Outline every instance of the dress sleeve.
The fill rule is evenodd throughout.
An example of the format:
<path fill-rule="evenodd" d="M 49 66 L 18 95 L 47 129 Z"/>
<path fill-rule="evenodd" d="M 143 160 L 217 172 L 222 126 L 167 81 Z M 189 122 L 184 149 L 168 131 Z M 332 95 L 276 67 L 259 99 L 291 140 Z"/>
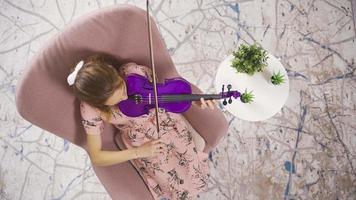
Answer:
<path fill-rule="evenodd" d="M 95 108 L 88 104 L 82 101 L 80 104 L 80 110 L 82 119 L 81 121 L 87 134 L 95 135 L 99 135 L 103 133 L 104 130 L 104 126 L 103 121 L 100 115 L 100 111 L 96 108 Z"/>
<path fill-rule="evenodd" d="M 135 73 L 144 76 L 149 79 L 150 82 L 152 82 L 152 71 L 150 68 L 143 65 L 139 65 L 134 62 L 129 62 L 124 64 L 119 67 L 119 74 L 125 77 L 130 74 L 133 73 Z"/>

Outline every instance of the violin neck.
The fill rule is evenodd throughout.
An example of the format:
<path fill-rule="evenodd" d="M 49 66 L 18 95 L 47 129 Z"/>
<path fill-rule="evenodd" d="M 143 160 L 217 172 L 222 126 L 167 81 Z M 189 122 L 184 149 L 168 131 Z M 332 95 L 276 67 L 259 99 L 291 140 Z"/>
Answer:
<path fill-rule="evenodd" d="M 162 95 L 161 98 L 164 101 L 200 101 L 200 98 L 204 98 L 204 100 L 222 99 L 221 95 L 217 94 L 189 94 L 185 95 L 179 94 L 181 95 Z"/>

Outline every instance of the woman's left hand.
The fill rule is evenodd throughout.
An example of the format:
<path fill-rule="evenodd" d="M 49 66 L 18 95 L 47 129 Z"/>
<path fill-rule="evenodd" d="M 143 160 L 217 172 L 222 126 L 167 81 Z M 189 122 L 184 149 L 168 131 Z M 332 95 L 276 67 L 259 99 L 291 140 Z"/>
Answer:
<path fill-rule="evenodd" d="M 200 101 L 192 101 L 192 103 L 193 105 L 201 107 L 203 109 L 204 109 L 209 106 L 209 107 L 212 111 L 214 108 L 214 104 L 217 105 L 216 101 L 214 100 L 205 100 L 204 98 L 200 98 Z"/>

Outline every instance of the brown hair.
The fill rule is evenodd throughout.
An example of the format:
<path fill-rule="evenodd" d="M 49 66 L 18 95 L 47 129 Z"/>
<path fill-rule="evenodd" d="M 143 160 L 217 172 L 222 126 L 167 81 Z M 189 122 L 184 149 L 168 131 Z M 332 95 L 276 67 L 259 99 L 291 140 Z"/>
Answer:
<path fill-rule="evenodd" d="M 119 65 L 116 59 L 112 56 L 107 54 L 102 53 L 98 53 L 88 57 L 84 61 L 84 65 L 79 71 L 76 77 L 74 84 L 71 86 L 73 90 L 76 97 L 84 101 L 90 105 L 97 108 L 105 114 L 107 120 L 110 120 L 111 117 L 110 106 L 104 104 L 108 98 L 112 96 L 116 89 L 123 86 L 124 81 L 119 75 L 117 71 L 114 67 Z M 71 72 L 75 70 L 75 66 L 71 67 Z"/>

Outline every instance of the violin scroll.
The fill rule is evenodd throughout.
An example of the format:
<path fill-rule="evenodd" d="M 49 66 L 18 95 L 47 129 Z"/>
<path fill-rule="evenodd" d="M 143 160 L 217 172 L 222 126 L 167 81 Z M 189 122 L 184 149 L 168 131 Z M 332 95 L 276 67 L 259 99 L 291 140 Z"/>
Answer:
<path fill-rule="evenodd" d="M 223 105 L 227 105 L 227 103 L 231 104 L 232 102 L 231 96 L 232 97 L 234 97 L 236 99 L 241 96 L 241 93 L 237 91 L 230 91 L 232 87 L 231 84 L 228 84 L 227 87 L 228 91 L 226 92 L 224 92 L 224 89 L 225 85 L 222 85 L 222 92 L 220 94 L 222 99 L 223 98 L 224 98 Z M 226 102 L 226 98 L 229 98 L 228 102 L 227 100 Z"/>

